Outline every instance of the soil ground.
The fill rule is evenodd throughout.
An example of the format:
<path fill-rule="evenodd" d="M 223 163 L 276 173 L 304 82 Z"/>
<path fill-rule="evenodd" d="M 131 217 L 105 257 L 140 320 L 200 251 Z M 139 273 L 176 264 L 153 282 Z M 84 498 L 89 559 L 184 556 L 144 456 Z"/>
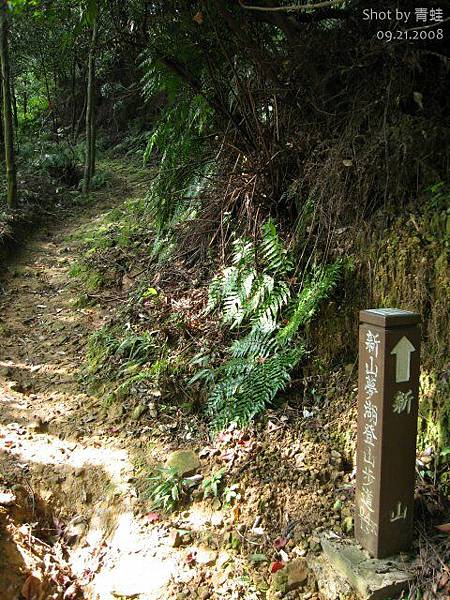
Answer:
<path fill-rule="evenodd" d="M 281 596 L 273 586 L 273 565 L 319 552 L 319 534 L 324 530 L 334 530 L 338 537 L 351 530 L 353 471 L 333 435 L 332 415 L 324 422 L 319 412 L 287 409 L 269 413 L 266 422 L 247 432 L 229 430 L 212 441 L 204 423 L 195 417 L 156 417 L 146 413 L 137 421 L 113 404 L 107 411 L 98 398 L 87 394 L 80 376 L 88 335 L 106 321 L 118 300 L 113 289 L 95 306 L 77 308 L 78 289 L 68 274 L 81 249 L 73 234 L 82 227 L 95 226 L 101 215 L 130 197 L 141 197 L 148 187 L 148 176 L 116 161 L 112 186 L 93 195 L 93 200 L 52 221 L 32 237 L 2 277 L 0 371 L 0 458 L 3 466 L 0 478 L 0 599 L 75 598 L 107 600 L 136 597 L 145 600 L 177 598 L 257 598 Z M 142 492 L 149 467 L 163 463 L 169 453 L 178 449 L 192 449 L 200 459 L 199 473 L 205 477 L 226 466 L 228 485 L 233 485 L 239 499 L 228 506 L 216 498 L 204 498 L 194 491 L 192 500 L 179 512 L 167 515 L 152 511 Z M 284 597 L 310 599 L 318 597 L 313 579 L 309 577 Z M 351 407 L 337 417 L 347 427 L 355 410 Z"/>

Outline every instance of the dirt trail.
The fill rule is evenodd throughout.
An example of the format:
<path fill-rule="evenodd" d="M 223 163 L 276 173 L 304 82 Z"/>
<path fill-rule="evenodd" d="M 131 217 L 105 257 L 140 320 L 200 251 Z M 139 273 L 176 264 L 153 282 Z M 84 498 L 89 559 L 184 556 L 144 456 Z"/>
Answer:
<path fill-rule="evenodd" d="M 281 593 L 265 594 L 271 579 L 266 561 L 279 560 L 272 543 L 289 523 L 301 523 L 286 548 L 290 561 L 303 561 L 308 548 L 317 551 L 319 539 L 310 533 L 341 520 L 331 510 L 344 474 L 341 456 L 333 457 L 327 441 L 300 439 L 297 426 L 288 431 L 288 416 L 274 415 L 260 435 L 233 431 L 216 440 L 214 449 L 205 431 L 189 422 L 174 424 L 171 414 L 136 421 L 124 414 L 118 401 L 106 409 L 96 397 L 88 395 L 81 375 L 88 335 L 111 317 L 117 306 L 114 288 L 106 289 L 97 306 L 79 307 L 80 290 L 68 274 L 82 252 L 81 236 L 104 223 L 105 213 L 131 198 L 141 198 L 149 186 L 148 176 L 116 160 L 108 165 L 113 177 L 111 186 L 93 194 L 93 202 L 62 211 L 62 220 L 50 222 L 38 231 L 0 279 L 0 600 L 77 600 L 105 600 L 136 598 L 142 600 L 197 599 L 279 598 Z M 150 467 L 164 463 L 170 451 L 188 446 L 199 451 L 201 477 L 228 464 L 230 483 L 238 482 L 240 503 L 233 508 L 200 493 L 183 511 L 155 517 L 139 494 Z M 302 590 L 291 591 L 283 598 L 317 599 L 313 579 L 298 581 Z M 340 499 L 347 504 L 347 492 L 339 488 Z"/>
<path fill-rule="evenodd" d="M 13 490 L 17 499 L 20 489 L 25 496 L 32 520 L 39 521 L 36 511 L 51 514 L 54 528 L 64 542 L 61 552 L 82 590 L 83 597 L 107 599 L 120 597 L 161 598 L 170 597 L 164 588 L 174 572 L 177 559 L 170 556 L 171 546 L 162 544 L 157 528 L 147 528 L 148 522 L 135 515 L 136 494 L 133 484 L 132 451 L 122 438 L 110 436 L 107 429 L 99 429 L 96 417 L 99 407 L 97 401 L 82 392 L 78 375 L 87 336 L 102 321 L 103 315 L 100 308 L 75 308 L 76 292 L 68 274 L 77 254 L 76 243 L 68 246 L 67 237 L 81 226 L 93 220 L 128 197 L 141 195 L 149 185 L 137 172 L 133 174 L 128 167 L 121 172 L 119 162 L 114 169 L 113 188 L 95 193 L 95 202 L 64 213 L 61 221 L 49 223 L 36 234 L 3 276 L 0 300 L 0 458 L 1 462 L 0 491 Z M 33 568 L 38 567 L 37 578 L 45 579 L 42 555 L 33 562 L 23 558 L 11 542 L 14 535 L 9 531 L 10 556 L 3 555 L 0 565 L 0 599 L 10 600 L 21 597 L 19 592 Z M 39 525 L 28 524 L 29 547 L 36 549 Z M 42 598 L 63 596 L 50 596 L 43 583 L 36 582 Z"/>

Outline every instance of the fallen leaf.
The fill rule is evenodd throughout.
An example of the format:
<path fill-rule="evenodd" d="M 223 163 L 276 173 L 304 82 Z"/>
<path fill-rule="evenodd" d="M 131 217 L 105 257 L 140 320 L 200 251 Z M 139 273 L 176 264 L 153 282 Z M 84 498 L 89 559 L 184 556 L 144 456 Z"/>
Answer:
<path fill-rule="evenodd" d="M 446 524 L 437 525 L 436 528 L 441 531 L 446 533 L 450 533 L 450 523 L 446 523 Z"/>
<path fill-rule="evenodd" d="M 270 571 L 272 574 L 275 573 L 283 568 L 284 568 L 284 563 L 280 561 L 274 561 L 272 564 L 271 562 Z"/>
<path fill-rule="evenodd" d="M 76 583 L 72 583 L 66 590 L 63 596 L 64 600 L 71 600 L 75 599 L 78 593 L 79 589 L 77 584 Z"/>
<path fill-rule="evenodd" d="M 447 584 L 449 582 L 450 576 L 448 572 L 443 572 L 438 582 L 438 587 L 439 589 L 443 589 Z"/>
<path fill-rule="evenodd" d="M 231 434 L 228 432 L 220 432 L 217 436 L 217 440 L 221 442 L 226 443 L 230 441 L 231 439 Z"/>
<path fill-rule="evenodd" d="M 266 555 L 256 553 L 249 556 L 249 560 L 256 563 L 269 561 Z"/>
<path fill-rule="evenodd" d="M 419 92 L 415 91 L 414 90 L 413 95 L 414 100 L 419 107 L 423 110 L 423 95 Z"/>
<path fill-rule="evenodd" d="M 284 537 L 281 537 L 274 540 L 273 544 L 275 549 L 278 550 L 285 547 L 288 541 L 288 538 Z"/>
<path fill-rule="evenodd" d="M 149 523 L 153 523 L 159 521 L 161 518 L 160 514 L 156 512 L 148 512 L 146 516 Z"/>
<path fill-rule="evenodd" d="M 202 12 L 200 12 L 200 11 L 195 14 L 197 15 L 194 15 L 193 20 L 198 24 L 202 24 L 204 20 L 204 18 Z"/>

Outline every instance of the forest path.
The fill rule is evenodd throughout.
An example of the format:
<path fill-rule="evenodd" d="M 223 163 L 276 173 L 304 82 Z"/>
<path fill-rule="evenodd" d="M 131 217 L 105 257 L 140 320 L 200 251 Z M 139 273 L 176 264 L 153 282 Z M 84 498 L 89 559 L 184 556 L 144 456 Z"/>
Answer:
<path fill-rule="evenodd" d="M 173 548 L 159 544 L 157 532 L 135 515 L 136 492 L 133 486 L 133 452 L 126 440 L 109 435 L 108 426 L 101 428 L 95 417 L 100 409 L 98 401 L 84 393 L 79 377 L 87 338 L 106 315 L 100 307 L 76 308 L 77 290 L 68 273 L 80 254 L 80 243 L 69 237 L 82 226 L 95 223 L 102 215 L 128 198 L 142 197 L 149 186 L 149 175 L 123 162 L 114 161 L 106 166 L 112 173 L 112 185 L 92 194 L 93 201 L 61 213 L 61 220 L 45 223 L 19 253 L 2 278 L 0 301 L 0 464 L 0 492 L 24 493 L 34 521 L 39 521 L 37 510 L 53 515 L 53 528 L 60 546 L 84 598 L 102 598 L 132 597 L 146 590 L 139 598 L 166 598 L 170 595 L 161 590 L 173 573 L 176 561 L 169 556 Z M 37 553 L 40 523 L 28 523 L 28 559 L 10 542 L 18 540 L 6 518 L 10 538 L 0 552 L 0 600 L 10 600 L 20 597 L 18 592 L 34 570 L 38 581 L 34 583 L 43 597 L 62 598 L 47 580 L 60 578 L 54 550 L 47 550 L 47 556 L 30 556 Z M 79 597 L 75 592 L 63 598 Z"/>

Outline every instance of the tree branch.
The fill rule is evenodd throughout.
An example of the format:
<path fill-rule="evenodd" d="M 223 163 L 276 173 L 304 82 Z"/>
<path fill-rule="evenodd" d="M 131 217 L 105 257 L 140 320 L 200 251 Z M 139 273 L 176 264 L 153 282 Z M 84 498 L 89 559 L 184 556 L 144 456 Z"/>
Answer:
<path fill-rule="evenodd" d="M 283 12 L 306 11 L 311 9 L 326 8 L 337 6 L 343 3 L 346 0 L 326 0 L 313 4 L 283 6 L 269 7 L 249 5 L 245 4 L 242 0 L 238 0 L 240 6 L 247 10 L 270 12 Z"/>

